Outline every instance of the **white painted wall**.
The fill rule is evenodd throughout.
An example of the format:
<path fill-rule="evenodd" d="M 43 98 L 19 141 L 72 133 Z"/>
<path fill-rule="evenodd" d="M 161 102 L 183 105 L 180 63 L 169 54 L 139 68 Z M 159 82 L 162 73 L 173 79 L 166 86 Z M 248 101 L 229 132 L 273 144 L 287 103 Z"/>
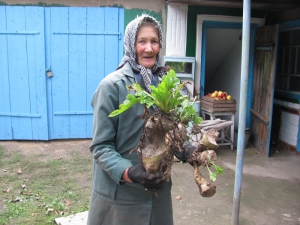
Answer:
<path fill-rule="evenodd" d="M 293 114 L 285 111 L 281 111 L 281 121 L 279 135 L 280 140 L 284 141 L 284 142 L 296 147 L 297 147 L 298 140 L 299 126 L 299 119 L 300 121 L 299 115 Z M 289 102 L 276 99 L 274 99 L 274 103 L 291 109 L 300 111 L 300 104 L 296 103 Z"/>
<path fill-rule="evenodd" d="M 299 116 L 295 114 L 293 114 L 286 112 L 282 111 L 282 115 L 280 129 L 280 139 L 285 142 L 293 146 L 297 146 L 298 134 L 298 130 L 299 130 L 298 126 L 299 122 Z"/>
<path fill-rule="evenodd" d="M 240 82 L 241 72 L 241 52 L 242 44 L 239 40 L 230 52 L 230 53 L 220 65 L 217 69 L 215 73 L 207 83 L 205 94 L 208 92 L 212 92 L 218 90 L 224 91 L 231 95 L 235 100 L 236 98 L 237 104 L 236 108 L 238 112 L 239 107 Z M 235 127 L 238 127 L 238 122 L 239 116 L 237 111 L 234 120 Z"/>
<path fill-rule="evenodd" d="M 186 47 L 187 25 L 187 16 L 188 6 L 186 5 L 177 5 L 169 4 L 168 7 L 167 23 L 166 42 L 166 56 L 180 56 L 182 57 L 186 55 Z"/>
<path fill-rule="evenodd" d="M 206 31 L 206 58 L 205 63 L 206 61 L 205 70 L 205 80 L 209 80 L 211 76 L 215 74 L 220 64 L 227 58 L 229 54 L 231 54 L 232 49 L 238 44 L 239 45 L 241 44 L 241 40 L 239 40 L 241 36 L 242 31 L 241 29 L 215 28 L 207 28 Z"/>
<path fill-rule="evenodd" d="M 298 115 L 283 111 L 281 111 L 281 120 L 279 136 L 280 140 L 284 141 L 284 142 L 294 146 L 297 146 L 298 141 L 299 123 L 299 119 L 300 121 L 299 115 Z M 300 104 L 289 102 L 283 101 L 276 99 L 274 99 L 274 103 L 295 110 L 300 110 Z"/>
<path fill-rule="evenodd" d="M 201 68 L 202 58 L 202 36 L 203 22 L 206 21 L 216 21 L 229 22 L 233 22 L 242 23 L 243 19 L 242 17 L 220 16 L 222 15 L 211 15 L 199 14 L 197 17 L 197 31 L 196 36 L 197 34 L 196 41 L 196 56 L 195 77 L 195 90 L 198 92 L 200 92 Z M 253 23 L 261 25 L 264 23 L 264 19 L 258 18 L 251 18 L 251 23 Z"/>

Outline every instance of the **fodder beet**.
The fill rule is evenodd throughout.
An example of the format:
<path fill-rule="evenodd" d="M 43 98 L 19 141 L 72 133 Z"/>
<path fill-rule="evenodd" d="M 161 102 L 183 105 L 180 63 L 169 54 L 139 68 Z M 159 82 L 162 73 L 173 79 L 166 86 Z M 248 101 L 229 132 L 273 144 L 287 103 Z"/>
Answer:
<path fill-rule="evenodd" d="M 198 116 L 193 105 L 196 99 L 191 103 L 189 97 L 180 95 L 180 90 L 185 84 L 180 82 L 174 71 L 170 70 L 167 75 L 162 77 L 162 82 L 156 87 L 150 86 L 152 93 L 150 95 L 137 84 L 133 84 L 127 88 L 134 91 L 136 95 L 128 94 L 125 101 L 115 110 L 109 116 L 117 116 L 135 104 L 140 103 L 145 105 L 145 112 L 142 118 L 145 119 L 142 135 L 138 144 L 131 152 L 138 150 L 143 165 L 147 172 L 152 173 L 158 171 L 163 174 L 163 180 L 169 181 L 173 159 L 176 152 L 181 151 L 186 151 L 183 146 L 187 138 L 187 128 L 190 124 L 195 125 L 202 123 L 202 118 Z M 216 158 L 209 152 L 202 152 L 210 147 L 216 147 L 214 132 L 206 132 L 203 137 L 203 140 L 198 143 L 206 146 L 201 149 L 196 149 L 195 153 L 201 156 L 193 155 L 191 164 L 194 166 L 194 178 L 200 190 L 200 194 L 205 197 L 211 197 L 215 192 L 215 187 L 208 182 L 201 174 L 198 167 L 205 164 L 208 168 Z M 153 113 L 149 114 L 149 109 L 154 106 Z"/>

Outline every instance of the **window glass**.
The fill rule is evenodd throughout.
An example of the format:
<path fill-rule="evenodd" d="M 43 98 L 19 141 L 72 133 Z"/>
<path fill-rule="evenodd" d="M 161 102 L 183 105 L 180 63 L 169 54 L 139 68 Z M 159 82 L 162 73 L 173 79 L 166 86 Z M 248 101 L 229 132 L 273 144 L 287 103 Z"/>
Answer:
<path fill-rule="evenodd" d="M 168 66 L 177 73 L 188 73 L 188 74 L 192 73 L 192 63 L 188 62 L 168 62 L 170 61 L 166 62 L 166 66 Z"/>
<path fill-rule="evenodd" d="M 283 53 L 283 59 L 282 57 L 283 63 L 283 73 L 288 73 L 289 58 L 290 48 L 284 48 Z"/>
<path fill-rule="evenodd" d="M 296 65 L 296 72 L 294 73 L 299 74 L 300 74 L 300 47 L 298 47 L 297 50 L 297 55 L 296 53 L 297 56 L 295 60 L 297 61 L 295 61 Z"/>
<path fill-rule="evenodd" d="M 292 47 L 290 50 L 289 64 L 289 68 L 288 73 L 290 74 L 294 74 L 295 71 L 296 53 L 297 48 L 296 47 Z"/>
<path fill-rule="evenodd" d="M 277 89 L 286 90 L 287 88 L 287 76 L 283 75 L 279 75 L 277 76 L 276 87 Z"/>
<path fill-rule="evenodd" d="M 279 48 L 278 56 L 277 65 L 277 71 L 278 73 L 282 73 L 282 62 L 283 48 Z"/>
<path fill-rule="evenodd" d="M 300 92 L 300 29 L 291 30 L 280 32 L 279 41 L 278 58 L 277 62 L 276 89 L 296 92 Z"/>
<path fill-rule="evenodd" d="M 292 91 L 300 92 L 300 76 L 290 76 L 290 86 L 289 90 Z"/>
<path fill-rule="evenodd" d="M 284 31 L 286 32 L 281 32 L 280 35 L 280 46 L 286 46 L 290 45 L 290 32 L 292 31 Z"/>
<path fill-rule="evenodd" d="M 291 37 L 291 45 L 300 45 L 300 30 L 293 30 L 291 34 L 292 34 Z"/>

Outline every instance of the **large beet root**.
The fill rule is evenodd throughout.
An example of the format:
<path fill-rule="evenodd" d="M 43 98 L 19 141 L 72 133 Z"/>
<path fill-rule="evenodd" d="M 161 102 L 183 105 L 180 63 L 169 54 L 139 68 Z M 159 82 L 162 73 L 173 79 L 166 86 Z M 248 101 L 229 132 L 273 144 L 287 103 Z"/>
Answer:
<path fill-rule="evenodd" d="M 162 161 L 167 154 L 167 146 L 165 140 L 166 133 L 170 130 L 174 130 L 176 125 L 172 119 L 164 114 L 157 113 L 151 115 L 146 122 L 143 133 L 139 145 L 139 150 L 141 153 L 141 159 L 143 164 L 145 168 L 148 173 L 152 173 L 158 171 L 159 168 Z"/>
<path fill-rule="evenodd" d="M 196 162 L 195 161 L 193 165 L 194 169 L 194 179 L 199 189 L 200 195 L 203 197 L 212 197 L 216 192 L 216 186 L 213 185 L 204 178 L 200 172 L 200 171 Z"/>

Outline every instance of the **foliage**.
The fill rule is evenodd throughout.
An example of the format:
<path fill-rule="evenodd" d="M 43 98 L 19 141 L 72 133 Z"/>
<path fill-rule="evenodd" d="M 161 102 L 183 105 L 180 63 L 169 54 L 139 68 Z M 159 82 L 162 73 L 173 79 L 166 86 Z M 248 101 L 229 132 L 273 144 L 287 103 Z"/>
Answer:
<path fill-rule="evenodd" d="M 202 122 L 202 118 L 198 116 L 195 109 L 193 105 L 196 99 L 191 103 L 188 96 L 182 96 L 180 92 L 181 88 L 186 84 L 184 83 L 180 83 L 180 80 L 176 76 L 175 70 L 170 70 L 166 75 L 162 77 L 162 81 L 157 87 L 153 86 L 150 86 L 152 93 L 150 94 L 143 89 L 142 89 L 140 85 L 135 83 L 128 87 L 127 88 L 135 91 L 135 95 L 129 94 L 126 96 L 126 100 L 121 104 L 118 109 L 112 112 L 108 117 L 113 117 L 118 115 L 122 113 L 137 103 L 144 104 L 149 108 L 154 105 L 160 109 L 163 113 L 172 115 L 172 116 L 176 121 L 185 123 L 192 122 L 195 124 L 199 124 Z"/>
<path fill-rule="evenodd" d="M 53 224 L 55 218 L 61 217 L 88 210 L 90 190 L 90 186 L 87 186 L 85 181 L 82 187 L 76 178 L 86 177 L 91 179 L 91 156 L 82 157 L 75 148 L 67 158 L 63 157 L 48 157 L 48 153 L 36 155 L 19 153 L 8 151 L 0 146 L 0 151 L 1 159 L 0 170 L 4 172 L 1 176 L 0 188 L 4 191 L 0 198 L 4 206 L 4 210 L 0 212 L 0 224 L 6 225 L 11 224 Z"/>
<path fill-rule="evenodd" d="M 180 73 L 184 72 L 184 62 L 167 62 L 166 66 L 168 66 L 173 70 L 178 73 L 178 72 Z"/>
<path fill-rule="evenodd" d="M 209 173 L 211 183 L 212 182 L 214 182 L 216 180 L 217 174 L 221 174 L 223 173 L 223 169 L 219 166 L 214 163 L 210 158 L 208 155 L 208 163 L 206 165 L 207 168 Z M 210 165 L 213 165 L 216 171 L 216 173 L 213 172 L 209 169 Z"/>

